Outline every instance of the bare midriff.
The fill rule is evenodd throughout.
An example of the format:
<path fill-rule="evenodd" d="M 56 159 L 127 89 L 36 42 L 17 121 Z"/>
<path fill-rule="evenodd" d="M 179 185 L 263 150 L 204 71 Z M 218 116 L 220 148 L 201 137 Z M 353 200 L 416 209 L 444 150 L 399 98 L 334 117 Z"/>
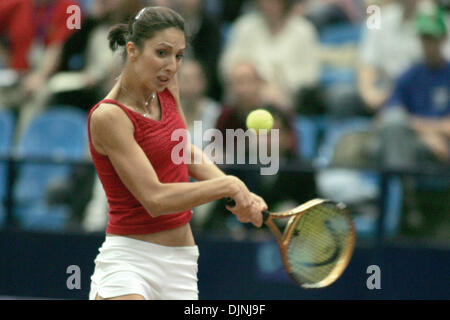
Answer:
<path fill-rule="evenodd" d="M 123 235 L 123 236 L 160 245 L 173 247 L 190 246 L 194 246 L 195 242 L 189 222 L 183 226 L 172 229 L 162 231 L 153 233 L 143 234 L 137 234 Z M 118 235 L 106 233 L 107 236 L 116 236 Z"/>

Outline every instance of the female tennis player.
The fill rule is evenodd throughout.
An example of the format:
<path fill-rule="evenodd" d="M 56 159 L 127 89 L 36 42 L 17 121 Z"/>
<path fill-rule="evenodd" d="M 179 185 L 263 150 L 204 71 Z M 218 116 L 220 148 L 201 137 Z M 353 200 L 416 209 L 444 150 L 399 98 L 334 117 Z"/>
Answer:
<path fill-rule="evenodd" d="M 186 128 L 183 112 L 180 105 L 176 75 L 186 48 L 186 37 L 183 18 L 171 9 L 160 7 L 148 7 L 141 10 L 130 24 L 119 24 L 112 28 L 109 34 L 110 48 L 114 50 L 124 46 L 124 66 L 117 82 L 105 98 L 90 110 L 88 128 L 91 155 L 109 203 L 109 217 L 104 241 L 95 260 L 95 271 L 91 278 L 90 299 L 125 299 L 129 300 L 146 299 L 198 299 L 197 278 L 198 251 L 189 224 L 192 214 L 191 208 L 208 202 L 227 197 L 232 198 L 236 203 L 235 207 L 226 207 L 243 223 L 249 222 L 258 227 L 262 225 L 261 211 L 266 210 L 267 206 L 263 199 L 249 191 L 243 182 L 235 177 L 226 175 L 207 158 L 201 150 L 192 145 L 191 156 L 199 156 L 204 160 L 197 164 L 175 164 L 171 158 L 172 150 L 180 141 L 170 141 L 173 130 Z M 196 182 L 188 182 L 190 175 Z"/>

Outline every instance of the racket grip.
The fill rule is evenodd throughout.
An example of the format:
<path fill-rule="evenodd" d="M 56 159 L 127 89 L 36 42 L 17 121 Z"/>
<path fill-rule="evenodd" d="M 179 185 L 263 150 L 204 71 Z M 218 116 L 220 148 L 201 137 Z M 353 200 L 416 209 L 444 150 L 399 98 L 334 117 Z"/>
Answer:
<path fill-rule="evenodd" d="M 228 198 L 225 199 L 226 203 L 227 206 L 234 207 L 235 205 L 235 201 L 232 199 L 228 197 Z"/>
<path fill-rule="evenodd" d="M 227 206 L 234 207 L 236 203 L 235 202 L 234 200 L 228 197 L 228 198 L 225 199 L 226 203 Z M 271 213 L 267 210 L 265 210 L 260 213 L 263 215 L 263 220 L 265 223 Z"/>

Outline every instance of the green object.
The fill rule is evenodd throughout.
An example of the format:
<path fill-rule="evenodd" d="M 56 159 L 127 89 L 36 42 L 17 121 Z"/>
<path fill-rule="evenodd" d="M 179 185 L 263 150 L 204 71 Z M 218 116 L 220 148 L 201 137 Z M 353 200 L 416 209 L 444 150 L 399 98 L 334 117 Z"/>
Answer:
<path fill-rule="evenodd" d="M 274 121 L 272 116 L 271 113 L 264 109 L 257 109 L 249 113 L 246 120 L 246 124 L 248 129 L 253 129 L 257 131 L 258 133 L 258 130 L 263 129 L 269 130 L 272 128 L 273 124 Z"/>
<path fill-rule="evenodd" d="M 438 7 L 434 5 L 430 4 L 424 8 L 419 9 L 416 20 L 416 26 L 417 32 L 421 35 L 426 35 L 438 38 L 446 35 L 447 31 L 444 15 L 443 11 Z"/>

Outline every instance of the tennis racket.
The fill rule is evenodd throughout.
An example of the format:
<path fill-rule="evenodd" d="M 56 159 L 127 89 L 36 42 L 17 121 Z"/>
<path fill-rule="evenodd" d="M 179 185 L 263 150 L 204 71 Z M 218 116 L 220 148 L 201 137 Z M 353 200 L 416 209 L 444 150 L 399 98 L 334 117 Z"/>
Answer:
<path fill-rule="evenodd" d="M 350 260 L 353 252 L 355 241 L 355 232 L 353 223 L 344 204 L 322 199 L 313 199 L 291 210 L 282 212 L 272 212 L 266 211 L 262 212 L 264 221 L 275 237 L 279 246 L 284 266 L 287 272 L 294 281 L 303 288 L 320 288 L 328 286 L 337 280 L 344 271 Z M 289 218 L 283 232 L 275 225 L 275 220 Z M 232 199 L 227 199 L 227 204 L 232 207 L 235 203 Z"/>

